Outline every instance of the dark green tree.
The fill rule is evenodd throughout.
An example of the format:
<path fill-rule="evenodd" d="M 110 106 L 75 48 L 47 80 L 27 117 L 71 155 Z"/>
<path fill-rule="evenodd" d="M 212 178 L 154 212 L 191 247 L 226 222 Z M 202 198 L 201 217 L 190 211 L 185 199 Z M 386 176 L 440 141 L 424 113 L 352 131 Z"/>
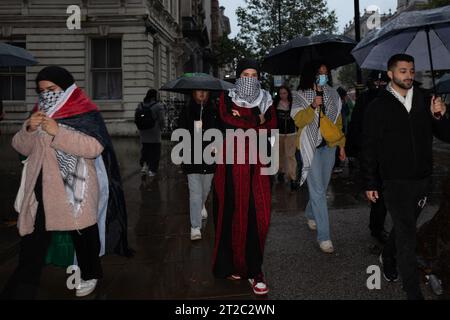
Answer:
<path fill-rule="evenodd" d="M 315 34 L 336 32 L 337 17 L 334 11 L 329 11 L 325 0 L 245 0 L 246 7 L 239 7 L 236 11 L 240 31 L 235 39 L 257 58 L 262 58 L 273 48 L 298 36 L 307 36 Z"/>

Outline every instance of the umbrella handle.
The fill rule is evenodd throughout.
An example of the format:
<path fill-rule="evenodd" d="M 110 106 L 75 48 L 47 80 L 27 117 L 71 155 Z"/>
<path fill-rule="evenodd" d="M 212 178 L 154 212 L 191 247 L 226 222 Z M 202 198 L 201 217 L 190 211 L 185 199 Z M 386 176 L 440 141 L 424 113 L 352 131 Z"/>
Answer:
<path fill-rule="evenodd" d="M 438 113 L 433 113 L 434 117 L 438 119 L 442 118 L 441 117 L 441 113 L 440 113 L 436 112 Z M 437 98 L 442 96 L 439 95 L 436 95 L 436 93 L 434 93 L 434 98 L 432 98 L 432 103 L 435 101 L 433 100 Z"/>

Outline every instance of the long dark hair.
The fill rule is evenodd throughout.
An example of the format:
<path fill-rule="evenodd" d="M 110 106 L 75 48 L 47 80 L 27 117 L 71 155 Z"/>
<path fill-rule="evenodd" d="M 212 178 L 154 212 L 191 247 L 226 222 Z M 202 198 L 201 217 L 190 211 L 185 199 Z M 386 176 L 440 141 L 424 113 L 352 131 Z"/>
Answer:
<path fill-rule="evenodd" d="M 144 97 L 143 102 L 146 103 L 150 102 L 152 100 L 156 100 L 157 98 L 157 91 L 154 89 L 149 89 L 147 92 L 146 96 Z"/>
<path fill-rule="evenodd" d="M 280 93 L 281 90 L 284 89 L 288 92 L 288 96 L 289 106 L 290 108 L 292 106 L 292 102 L 293 100 L 291 91 L 289 87 L 285 85 L 281 85 L 277 90 L 276 95 L 274 99 L 274 106 L 277 108 L 280 101 L 281 100 Z"/>
<path fill-rule="evenodd" d="M 327 64 L 321 61 L 316 61 L 306 65 L 305 66 L 302 71 L 300 79 L 299 89 L 301 90 L 314 89 L 314 86 L 318 72 L 318 71 L 322 65 L 326 65 L 328 72 L 328 80 L 329 78 L 328 84 L 331 86 L 332 81 L 330 69 L 328 68 Z"/>

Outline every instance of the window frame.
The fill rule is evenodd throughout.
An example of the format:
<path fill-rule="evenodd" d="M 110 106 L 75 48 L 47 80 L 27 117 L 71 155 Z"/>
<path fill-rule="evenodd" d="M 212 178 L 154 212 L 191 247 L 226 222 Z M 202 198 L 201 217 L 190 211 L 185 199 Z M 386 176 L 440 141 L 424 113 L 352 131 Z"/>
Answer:
<path fill-rule="evenodd" d="M 124 82 L 123 67 L 124 63 L 123 58 L 123 37 L 120 35 L 113 35 L 106 37 L 89 37 L 89 77 L 90 89 L 89 91 L 91 96 L 94 101 L 103 102 L 122 102 L 124 97 Z M 120 67 L 111 67 L 99 68 L 93 66 L 94 50 L 94 40 L 105 40 L 107 41 L 111 39 L 115 39 L 120 40 L 120 56 L 121 60 Z M 120 98 L 114 99 L 110 98 L 108 93 L 108 99 L 99 99 L 95 97 L 94 86 L 95 86 L 94 75 L 97 72 L 106 72 L 106 83 L 108 83 L 109 73 L 120 71 L 121 81 L 121 94 Z M 105 54 L 105 58 L 107 61 L 108 51 L 108 46 L 107 44 Z"/>
<path fill-rule="evenodd" d="M 0 68 L 0 76 L 8 76 L 10 83 L 10 91 L 8 94 L 8 99 L 3 99 L 3 94 L 4 88 L 1 89 L 2 95 L 0 98 L 3 102 L 7 102 L 16 103 L 25 102 L 27 98 L 27 71 L 26 66 L 13 67 L 2 67 L 4 68 L 8 68 L 8 71 L 2 71 Z M 24 84 L 23 99 L 10 99 L 14 97 L 13 96 L 13 76 L 23 76 Z M 1 41 L 4 43 L 11 45 L 15 45 L 19 43 L 24 44 L 20 48 L 26 49 L 26 39 L 14 39 L 10 41 Z M 11 70 L 15 68 L 23 68 L 23 70 L 19 72 L 18 71 L 14 72 Z"/>

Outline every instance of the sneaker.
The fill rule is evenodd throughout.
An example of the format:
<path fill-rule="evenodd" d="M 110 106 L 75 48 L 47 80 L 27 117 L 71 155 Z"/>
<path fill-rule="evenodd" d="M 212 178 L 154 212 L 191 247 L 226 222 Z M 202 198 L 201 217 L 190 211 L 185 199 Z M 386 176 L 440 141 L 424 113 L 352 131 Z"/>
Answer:
<path fill-rule="evenodd" d="M 331 240 L 327 240 L 325 241 L 321 241 L 319 242 L 319 246 L 322 251 L 326 253 L 333 253 L 334 251 L 334 249 Z"/>
<path fill-rule="evenodd" d="M 97 279 L 93 279 L 89 280 L 86 280 L 88 281 L 81 280 L 80 284 L 76 287 L 76 296 L 78 297 L 82 297 L 86 296 L 90 294 L 95 290 L 97 283 Z"/>
<path fill-rule="evenodd" d="M 202 207 L 201 213 L 202 219 L 207 219 L 208 215 L 207 211 L 204 205 L 203 204 L 203 209 Z"/>
<path fill-rule="evenodd" d="M 394 258 L 387 258 L 380 254 L 379 259 L 380 263 L 382 264 L 383 274 L 384 278 L 389 282 L 394 282 L 398 281 L 398 274 L 396 266 L 396 262 Z"/>
<path fill-rule="evenodd" d="M 310 230 L 316 230 L 317 228 L 316 222 L 314 220 L 310 219 L 308 219 L 307 222 L 307 224 Z"/>
<path fill-rule="evenodd" d="M 251 284 L 253 291 L 256 295 L 266 295 L 269 291 L 268 287 L 265 281 L 264 277 L 262 273 L 261 273 L 253 279 L 248 279 L 250 284 Z"/>
<path fill-rule="evenodd" d="M 201 233 L 200 228 L 191 228 L 191 240 L 198 240 L 202 239 L 202 237 Z"/>
<path fill-rule="evenodd" d="M 149 177 L 154 177 L 156 174 L 157 173 L 150 170 L 148 170 L 148 173 L 147 173 Z"/>
<path fill-rule="evenodd" d="M 148 171 L 148 167 L 146 163 L 144 163 L 144 165 L 142 167 L 140 173 L 141 171 L 141 175 L 146 175 Z"/>

